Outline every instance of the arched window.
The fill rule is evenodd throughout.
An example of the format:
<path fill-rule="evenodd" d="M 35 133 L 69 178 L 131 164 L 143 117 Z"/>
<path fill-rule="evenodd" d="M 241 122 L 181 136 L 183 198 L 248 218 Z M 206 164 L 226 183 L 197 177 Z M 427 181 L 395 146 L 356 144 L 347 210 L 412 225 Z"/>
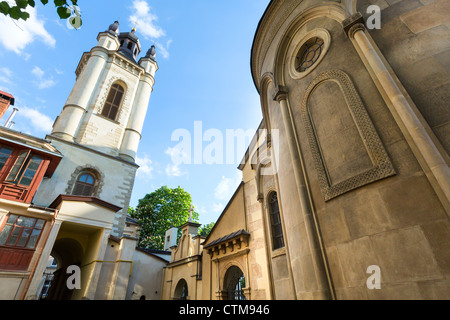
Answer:
<path fill-rule="evenodd" d="M 84 173 L 80 174 L 76 182 L 72 193 L 73 195 L 86 196 L 93 196 L 95 191 L 96 180 L 94 176 L 92 174 L 88 173 Z"/>
<path fill-rule="evenodd" d="M 270 219 L 271 228 L 272 242 L 273 250 L 281 248 L 285 246 L 282 226 L 279 207 L 277 192 L 273 192 L 269 195 L 268 200 Z"/>
<path fill-rule="evenodd" d="M 104 106 L 101 114 L 106 117 L 112 120 L 116 121 L 125 91 L 123 87 L 122 86 L 118 84 L 113 84 L 108 95 Z"/>

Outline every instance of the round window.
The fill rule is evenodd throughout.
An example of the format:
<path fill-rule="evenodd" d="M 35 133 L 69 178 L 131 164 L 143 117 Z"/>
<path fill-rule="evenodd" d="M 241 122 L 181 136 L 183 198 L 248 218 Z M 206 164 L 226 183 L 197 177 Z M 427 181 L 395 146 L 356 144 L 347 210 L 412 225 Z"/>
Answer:
<path fill-rule="evenodd" d="M 326 55 L 331 43 L 331 35 L 326 29 L 320 28 L 319 29 L 315 29 L 305 34 L 300 33 L 293 38 L 291 44 L 292 44 L 288 54 L 290 58 L 289 65 L 289 74 L 294 79 L 301 79 L 307 76 L 319 65 Z"/>
<path fill-rule="evenodd" d="M 324 40 L 318 37 L 313 37 L 304 43 L 301 47 L 297 54 L 295 64 L 295 68 L 297 72 L 304 72 L 311 67 L 317 62 L 321 55 L 323 50 L 324 44 Z"/>

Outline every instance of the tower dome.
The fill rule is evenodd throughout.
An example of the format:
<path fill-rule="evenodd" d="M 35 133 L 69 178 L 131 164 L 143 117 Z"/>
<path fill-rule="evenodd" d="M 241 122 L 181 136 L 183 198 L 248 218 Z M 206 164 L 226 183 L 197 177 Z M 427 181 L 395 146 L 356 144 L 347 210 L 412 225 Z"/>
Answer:
<path fill-rule="evenodd" d="M 120 22 L 116 21 L 114 23 L 110 25 L 107 31 L 116 36 L 119 34 L 119 23 Z"/>
<path fill-rule="evenodd" d="M 147 52 L 145 57 L 154 60 L 156 59 L 156 49 L 154 45 L 152 45 L 150 49 Z"/>
<path fill-rule="evenodd" d="M 119 34 L 118 37 L 120 42 L 120 46 L 118 50 L 118 52 L 131 59 L 136 62 L 137 57 L 139 54 L 141 50 L 141 46 L 138 38 L 135 33 L 136 29 L 134 28 L 129 32 L 124 32 Z"/>

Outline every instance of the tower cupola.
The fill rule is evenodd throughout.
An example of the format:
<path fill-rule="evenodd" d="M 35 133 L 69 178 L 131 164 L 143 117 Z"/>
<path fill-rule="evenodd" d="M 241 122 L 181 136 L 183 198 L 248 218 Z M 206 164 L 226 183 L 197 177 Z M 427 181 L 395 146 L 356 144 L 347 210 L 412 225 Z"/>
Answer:
<path fill-rule="evenodd" d="M 110 25 L 107 31 L 115 36 L 118 36 L 119 32 L 119 23 L 120 22 L 116 21 L 114 23 Z"/>
<path fill-rule="evenodd" d="M 135 33 L 137 29 L 133 28 L 130 32 L 123 32 L 118 35 L 119 40 L 120 42 L 120 46 L 118 50 L 118 52 L 131 59 L 136 62 L 137 57 L 139 54 L 141 50 L 141 46 L 138 38 Z"/>

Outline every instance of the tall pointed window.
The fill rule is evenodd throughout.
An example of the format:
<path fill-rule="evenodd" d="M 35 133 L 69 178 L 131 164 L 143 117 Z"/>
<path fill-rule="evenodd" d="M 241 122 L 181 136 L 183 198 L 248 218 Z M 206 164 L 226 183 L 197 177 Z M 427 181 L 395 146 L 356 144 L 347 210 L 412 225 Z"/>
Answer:
<path fill-rule="evenodd" d="M 271 227 L 272 243 L 273 250 L 281 248 L 285 246 L 282 225 L 281 220 L 278 199 L 277 194 L 278 193 L 274 192 L 269 195 L 268 200 Z"/>
<path fill-rule="evenodd" d="M 125 91 L 124 89 L 121 85 L 117 84 L 112 85 L 112 86 L 108 95 L 104 106 L 101 114 L 106 117 L 112 120 L 116 121 L 123 98 L 123 96 Z"/>
<path fill-rule="evenodd" d="M 87 196 L 92 196 L 94 195 L 95 187 L 95 183 L 96 181 L 94 176 L 89 173 L 82 173 L 78 178 L 75 184 L 72 195 Z"/>

